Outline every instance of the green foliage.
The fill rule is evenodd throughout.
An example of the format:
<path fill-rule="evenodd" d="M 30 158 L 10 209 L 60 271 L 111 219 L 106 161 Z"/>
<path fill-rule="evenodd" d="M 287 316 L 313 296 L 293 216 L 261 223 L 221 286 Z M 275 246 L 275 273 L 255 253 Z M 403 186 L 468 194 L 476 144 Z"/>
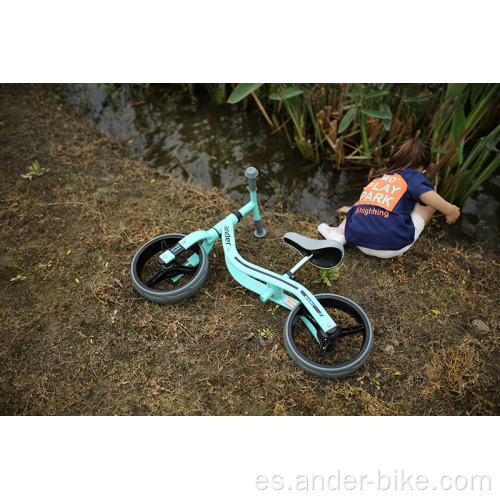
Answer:
<path fill-rule="evenodd" d="M 241 83 L 235 88 L 229 97 L 228 102 L 230 104 L 234 104 L 239 102 L 263 85 L 262 83 Z"/>
<path fill-rule="evenodd" d="M 239 102 L 259 88 L 259 97 L 254 94 L 255 100 L 274 132 L 278 132 L 306 158 L 316 163 L 331 161 L 339 168 L 355 165 L 370 168 L 370 177 L 383 170 L 383 158 L 406 137 L 422 137 L 430 142 L 436 160 L 427 173 L 438 186 L 438 191 L 446 197 L 458 192 L 455 199 L 465 201 L 465 193 L 473 194 L 471 190 L 458 184 L 471 181 L 470 187 L 476 186 L 495 170 L 498 162 L 492 150 L 483 145 L 481 154 L 477 154 L 475 159 L 466 161 L 481 139 L 480 131 L 489 133 L 499 120 L 500 84 L 470 84 L 464 83 L 430 84 L 238 84 L 229 98 L 230 103 Z"/>
<path fill-rule="evenodd" d="M 262 339 L 266 340 L 267 339 L 273 336 L 273 332 L 272 331 L 268 329 L 265 329 L 261 330 L 259 329 L 257 330 Z"/>
<path fill-rule="evenodd" d="M 451 133 L 454 141 L 457 141 L 460 137 L 466 130 L 466 121 L 463 106 L 460 101 L 457 101 L 454 106 L 455 107 Z M 463 153 L 464 140 L 462 140 L 459 145 L 456 149 L 457 160 L 460 165 L 463 160 L 462 151 Z"/>
<path fill-rule="evenodd" d="M 32 165 L 27 168 L 28 173 L 26 174 L 21 174 L 21 177 L 29 179 L 30 181 L 32 180 L 34 176 L 41 176 L 50 171 L 50 168 L 40 167 L 38 160 L 35 160 Z"/>
<path fill-rule="evenodd" d="M 227 99 L 226 90 L 227 84 L 221 83 L 213 83 L 207 84 L 207 89 L 210 96 L 213 102 L 217 105 L 221 105 L 225 104 Z"/>
<path fill-rule="evenodd" d="M 500 155 L 497 147 L 500 142 L 500 124 L 489 134 L 478 141 L 463 163 L 451 174 L 446 177 L 446 181 L 442 187 L 442 193 L 445 198 L 452 203 L 462 205 L 466 200 L 496 169 L 500 164 Z"/>
<path fill-rule="evenodd" d="M 458 94 L 462 93 L 467 86 L 469 84 L 465 83 L 449 83 L 447 87 L 446 99 L 449 100 L 456 96 Z"/>
<path fill-rule="evenodd" d="M 374 118 L 385 119 L 391 119 L 392 117 L 390 110 L 386 105 L 386 109 L 383 109 L 381 105 L 381 107 L 379 110 L 375 110 L 361 109 L 362 113 L 366 115 Z"/>
<path fill-rule="evenodd" d="M 328 269 L 321 269 L 321 274 L 320 278 L 317 279 L 313 282 L 318 283 L 323 283 L 327 285 L 329 287 L 333 286 L 332 285 L 331 281 L 336 281 L 339 277 L 339 269 L 336 267 Z"/>
<path fill-rule="evenodd" d="M 301 88 L 295 87 L 291 87 L 293 88 L 287 88 L 281 91 L 273 93 L 274 94 L 269 95 L 269 98 L 273 100 L 278 100 L 289 99 L 296 96 L 303 95 L 303 91 Z"/>
<path fill-rule="evenodd" d="M 338 133 L 343 133 L 346 129 L 351 123 L 354 119 L 357 113 L 357 109 L 358 108 L 354 107 L 350 109 L 349 109 L 347 113 L 343 116 L 342 120 L 338 129 Z"/>
<path fill-rule="evenodd" d="M 18 281 L 23 281 L 27 279 L 26 277 L 20 274 L 18 274 L 18 275 L 10 279 L 11 282 Z"/>
<path fill-rule="evenodd" d="M 110 314 L 109 324 L 112 325 L 115 323 L 118 312 L 117 308 L 112 311 L 114 312 Z"/>

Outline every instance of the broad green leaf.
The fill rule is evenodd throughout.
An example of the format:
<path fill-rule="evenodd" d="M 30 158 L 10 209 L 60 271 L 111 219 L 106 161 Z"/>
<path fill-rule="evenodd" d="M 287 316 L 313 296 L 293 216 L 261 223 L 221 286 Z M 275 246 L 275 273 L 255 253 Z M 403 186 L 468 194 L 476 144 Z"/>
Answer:
<path fill-rule="evenodd" d="M 466 123 L 464 111 L 463 106 L 458 100 L 454 106 L 454 116 L 452 124 L 452 136 L 455 142 L 466 129 Z"/>
<path fill-rule="evenodd" d="M 356 115 L 357 111 L 357 107 L 352 107 L 354 108 L 349 109 L 345 115 L 343 117 L 340 123 L 338 131 L 339 134 L 343 133 L 346 128 L 350 125 Z"/>
<path fill-rule="evenodd" d="M 362 109 L 362 113 L 366 115 L 374 118 L 378 118 L 383 120 L 386 119 L 391 119 L 392 117 L 390 111 L 384 110 L 382 108 L 378 110 L 372 110 Z"/>
<path fill-rule="evenodd" d="M 269 96 L 270 99 L 275 100 L 279 100 L 288 99 L 303 94 L 303 90 L 301 88 L 295 87 L 291 87 L 283 90 L 279 92 L 274 93 Z"/>
<path fill-rule="evenodd" d="M 392 118 L 390 119 L 383 119 L 382 122 L 385 130 L 388 131 L 390 130 L 392 122 Z"/>
<path fill-rule="evenodd" d="M 388 115 L 392 117 L 392 113 L 390 108 L 387 104 L 383 104 L 380 106 L 380 110 L 387 113 Z"/>
<path fill-rule="evenodd" d="M 376 91 L 372 93 L 365 95 L 365 100 L 374 99 L 388 95 L 389 95 L 389 91 L 385 90 L 383 91 Z"/>
<path fill-rule="evenodd" d="M 391 127 L 392 121 L 392 113 L 388 105 L 387 104 L 383 104 L 379 107 L 381 111 L 386 113 L 390 116 L 387 118 L 382 119 L 383 125 L 386 131 L 389 131 Z"/>
<path fill-rule="evenodd" d="M 467 126 L 473 124 L 476 119 L 484 114 L 489 107 L 498 101 L 499 97 L 500 84 L 496 83 L 489 88 L 488 92 L 485 92 L 486 95 L 481 95 L 480 100 L 470 111 L 467 120 Z"/>
<path fill-rule="evenodd" d="M 314 92 L 314 86 L 310 85 L 311 84 L 300 83 L 296 85 L 303 90 L 311 93 Z"/>
<path fill-rule="evenodd" d="M 473 83 L 475 84 L 470 84 L 472 85 L 471 94 L 470 98 L 472 107 L 473 105 L 474 107 L 479 96 L 485 87 L 487 85 L 483 83 Z"/>
<path fill-rule="evenodd" d="M 455 102 L 454 109 L 454 115 L 452 125 L 452 136 L 455 142 L 466 129 L 466 123 L 464 110 L 462 105 L 459 100 Z M 459 145 L 456 149 L 457 159 L 459 164 L 462 164 L 463 158 L 462 151 L 463 153 L 464 140 L 462 140 Z"/>
<path fill-rule="evenodd" d="M 412 96 L 405 99 L 405 103 L 412 103 L 425 101 L 433 97 L 431 94 L 425 94 L 427 95 Z"/>
<path fill-rule="evenodd" d="M 449 83 L 447 89 L 446 98 L 447 100 L 462 92 L 467 86 L 469 84 L 465 83 Z"/>
<path fill-rule="evenodd" d="M 263 83 L 240 83 L 234 90 L 229 97 L 227 102 L 231 104 L 235 104 L 235 103 L 239 102 L 249 95 L 263 85 Z"/>

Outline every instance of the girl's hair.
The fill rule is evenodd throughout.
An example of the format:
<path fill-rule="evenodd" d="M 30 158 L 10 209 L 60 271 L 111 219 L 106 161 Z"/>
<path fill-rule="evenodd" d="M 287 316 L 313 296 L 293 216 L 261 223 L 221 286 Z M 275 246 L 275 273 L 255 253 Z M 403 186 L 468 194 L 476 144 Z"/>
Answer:
<path fill-rule="evenodd" d="M 429 143 L 417 138 L 410 138 L 404 140 L 390 156 L 387 165 L 389 171 L 401 170 L 407 168 L 417 169 L 421 167 L 425 170 L 430 166 L 431 152 Z"/>

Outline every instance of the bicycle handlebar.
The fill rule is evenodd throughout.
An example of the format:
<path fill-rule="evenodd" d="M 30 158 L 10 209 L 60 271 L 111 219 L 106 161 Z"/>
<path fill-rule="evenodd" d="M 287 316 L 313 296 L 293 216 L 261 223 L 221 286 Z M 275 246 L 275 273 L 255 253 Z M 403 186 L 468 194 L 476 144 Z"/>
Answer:
<path fill-rule="evenodd" d="M 247 177 L 249 184 L 249 189 L 252 193 L 256 191 L 256 178 L 258 177 L 259 173 L 257 169 L 253 167 L 248 167 L 245 172 L 245 176 Z"/>

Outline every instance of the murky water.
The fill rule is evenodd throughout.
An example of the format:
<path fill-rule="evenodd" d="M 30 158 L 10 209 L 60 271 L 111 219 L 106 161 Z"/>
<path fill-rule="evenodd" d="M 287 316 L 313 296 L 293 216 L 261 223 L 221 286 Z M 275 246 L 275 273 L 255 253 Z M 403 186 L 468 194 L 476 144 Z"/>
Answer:
<path fill-rule="evenodd" d="M 319 221 L 336 222 L 335 209 L 342 205 L 355 203 L 366 180 L 367 172 L 355 170 L 336 170 L 330 162 L 319 167 L 303 159 L 280 135 L 270 135 L 270 128 L 257 110 L 246 111 L 237 105 L 215 106 L 201 93 L 196 100 L 157 89 L 143 102 L 133 86 L 115 86 L 99 84 L 74 84 L 64 88 L 73 106 L 87 117 L 99 129 L 124 143 L 131 156 L 141 159 L 159 172 L 173 173 L 206 185 L 221 187 L 239 204 L 246 203 L 248 195 L 243 174 L 246 167 L 254 165 L 260 172 L 258 183 L 259 198 L 267 210 L 285 210 L 312 215 Z M 498 246 L 499 238 L 500 203 L 497 195 L 500 185 L 500 172 L 482 186 L 465 204 L 459 222 L 446 230 L 446 238 L 466 243 L 476 240 L 490 248 Z"/>

